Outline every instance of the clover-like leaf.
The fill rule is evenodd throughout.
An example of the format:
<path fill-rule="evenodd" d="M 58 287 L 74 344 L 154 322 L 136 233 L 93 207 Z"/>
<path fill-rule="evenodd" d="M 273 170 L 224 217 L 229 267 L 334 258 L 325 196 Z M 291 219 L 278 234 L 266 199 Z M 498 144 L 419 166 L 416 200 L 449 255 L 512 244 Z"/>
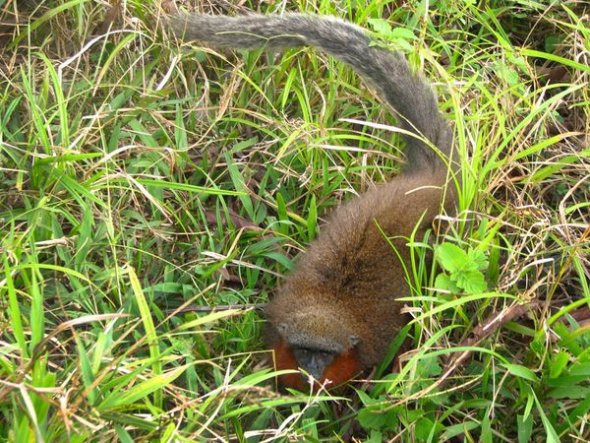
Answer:
<path fill-rule="evenodd" d="M 483 275 L 480 271 L 476 270 L 471 270 L 467 271 L 459 272 L 456 275 L 456 282 L 457 286 L 465 290 L 469 294 L 476 294 L 484 292 L 487 290 L 487 284 Z"/>
<path fill-rule="evenodd" d="M 445 242 L 436 247 L 435 252 L 435 256 L 444 269 L 451 273 L 456 272 L 464 268 L 469 261 L 467 254 L 460 248 L 454 244 Z"/>
<path fill-rule="evenodd" d="M 476 264 L 478 270 L 483 270 L 487 268 L 489 263 L 487 257 L 483 251 L 476 249 L 469 249 L 467 253 L 468 257 L 470 261 Z"/>

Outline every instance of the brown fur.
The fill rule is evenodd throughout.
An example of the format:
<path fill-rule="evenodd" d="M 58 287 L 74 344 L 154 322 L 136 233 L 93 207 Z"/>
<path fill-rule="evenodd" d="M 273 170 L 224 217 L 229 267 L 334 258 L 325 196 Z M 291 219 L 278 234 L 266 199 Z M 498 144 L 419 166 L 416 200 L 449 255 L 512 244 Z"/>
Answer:
<path fill-rule="evenodd" d="M 418 133 L 439 149 L 438 155 L 419 137 L 405 136 L 409 161 L 402 175 L 337 208 L 323 227 L 319 236 L 299 260 L 294 271 L 289 275 L 267 307 L 269 341 L 275 352 L 276 369 L 296 369 L 304 364 L 295 357 L 295 348 L 305 358 L 317 351 L 322 363 L 310 359 L 309 368 L 324 368 L 319 381 L 331 380 L 335 386 L 347 380 L 362 370 L 378 364 L 383 357 L 392 338 L 407 319 L 400 311 L 402 304 L 395 299 L 411 295 L 404 269 L 411 269 L 408 239 L 416 228 L 416 237 L 419 241 L 443 205 L 449 210 L 455 203 L 455 192 L 451 189 L 443 190 L 448 172 L 446 163 L 440 159 L 450 155 L 452 143 L 451 131 L 437 108 L 436 99 L 430 87 L 418 76 L 413 74 L 402 55 L 375 46 L 360 27 L 333 18 L 294 14 L 280 16 L 265 16 L 231 17 L 194 15 L 172 17 L 169 22 L 178 34 L 220 47 L 252 48 L 259 47 L 282 48 L 306 45 L 316 46 L 353 67 L 400 116 L 400 126 L 411 132 Z M 279 378 L 283 386 L 304 390 L 306 385 L 302 376 L 290 374 Z M 326 355 L 335 357 L 328 364 Z M 390 238 L 391 246 L 383 234 Z"/>
<path fill-rule="evenodd" d="M 357 336 L 360 361 L 362 368 L 373 366 L 379 362 L 396 332 L 407 322 L 407 318 L 399 313 L 402 303 L 396 302 L 394 298 L 409 296 L 410 292 L 403 268 L 411 269 L 409 248 L 406 246 L 418 220 L 422 219 L 415 237 L 419 240 L 439 212 L 443 193 L 439 182 L 434 176 L 429 180 L 419 175 L 407 176 L 403 175 L 382 186 L 378 187 L 339 207 L 331 215 L 329 221 L 321 228 L 321 234 L 299 261 L 293 273 L 288 276 L 267 309 L 268 320 L 275 325 L 291 321 L 301 311 L 313 311 L 319 314 L 308 326 L 311 335 L 325 336 L 331 332 L 345 341 L 350 333 Z M 379 229 L 388 235 L 399 256 L 393 250 Z"/>

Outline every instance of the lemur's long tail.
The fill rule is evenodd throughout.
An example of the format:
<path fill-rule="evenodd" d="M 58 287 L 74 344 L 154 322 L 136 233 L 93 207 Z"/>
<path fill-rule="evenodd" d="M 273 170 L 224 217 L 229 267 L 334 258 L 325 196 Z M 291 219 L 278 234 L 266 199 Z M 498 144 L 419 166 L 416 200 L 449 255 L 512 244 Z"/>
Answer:
<path fill-rule="evenodd" d="M 324 51 L 349 65 L 362 76 L 395 111 L 400 117 L 400 127 L 412 133 L 419 133 L 418 137 L 405 136 L 408 146 L 406 153 L 408 160 L 406 172 L 446 171 L 448 166 L 420 137 L 427 138 L 446 158 L 451 154 L 452 135 L 449 125 L 438 109 L 436 97 L 430 86 L 419 76 L 413 73 L 404 57 L 399 53 L 373 46 L 370 39 L 362 28 L 335 18 L 292 13 L 283 15 L 258 15 L 233 17 L 204 15 L 177 15 L 169 19 L 170 26 L 179 37 L 200 41 L 212 46 L 231 48 L 289 48 L 301 46 L 312 46 Z"/>

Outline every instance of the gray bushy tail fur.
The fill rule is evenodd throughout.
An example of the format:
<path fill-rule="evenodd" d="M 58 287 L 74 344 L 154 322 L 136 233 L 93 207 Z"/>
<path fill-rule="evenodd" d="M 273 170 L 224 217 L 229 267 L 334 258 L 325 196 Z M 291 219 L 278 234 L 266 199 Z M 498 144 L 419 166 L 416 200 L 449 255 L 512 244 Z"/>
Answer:
<path fill-rule="evenodd" d="M 400 116 L 400 126 L 412 133 L 418 133 L 427 139 L 448 158 L 451 152 L 452 136 L 449 126 L 438 109 L 436 97 L 430 86 L 412 72 L 406 60 L 401 54 L 371 45 L 371 41 L 362 28 L 335 18 L 300 14 L 266 15 L 258 15 L 233 17 L 204 15 L 178 15 L 169 19 L 170 26 L 178 36 L 202 42 L 212 46 L 244 49 L 265 47 L 280 49 L 307 46 L 318 48 L 346 63 L 362 76 Z M 425 172 L 429 169 L 436 171 L 446 170 L 447 166 L 428 145 L 414 137 L 405 136 L 408 146 L 406 153 L 408 159 L 407 172 Z"/>

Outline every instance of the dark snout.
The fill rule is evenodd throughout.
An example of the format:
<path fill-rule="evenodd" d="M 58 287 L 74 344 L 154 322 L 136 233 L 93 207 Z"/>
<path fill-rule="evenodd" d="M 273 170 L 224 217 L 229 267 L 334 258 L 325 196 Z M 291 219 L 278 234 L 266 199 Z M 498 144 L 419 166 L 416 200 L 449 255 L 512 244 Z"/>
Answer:
<path fill-rule="evenodd" d="M 321 380 L 325 371 L 334 359 L 334 353 L 323 351 L 304 348 L 296 348 L 293 352 L 298 364 L 300 368 L 311 375 L 317 380 Z"/>

